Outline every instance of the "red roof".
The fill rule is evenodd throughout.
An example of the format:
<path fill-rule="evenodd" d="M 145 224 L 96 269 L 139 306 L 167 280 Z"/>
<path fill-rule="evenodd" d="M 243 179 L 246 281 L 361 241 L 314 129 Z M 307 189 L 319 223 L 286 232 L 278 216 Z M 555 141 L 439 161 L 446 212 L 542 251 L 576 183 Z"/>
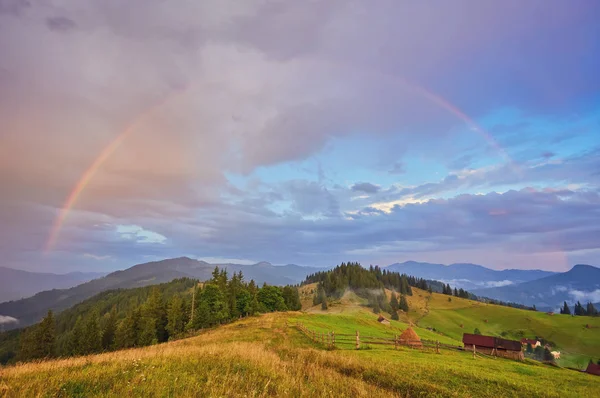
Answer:
<path fill-rule="evenodd" d="M 495 347 L 494 337 L 464 333 L 463 336 L 463 344 L 469 345 L 473 345 L 482 347 L 493 348 Z"/>
<path fill-rule="evenodd" d="M 522 344 L 531 344 L 532 346 L 537 344 L 537 340 L 532 339 L 522 338 L 521 341 Z"/>
<path fill-rule="evenodd" d="M 521 351 L 521 343 L 518 341 L 509 340 L 495 337 L 491 336 L 487 336 L 470 334 L 465 333 L 463 336 L 463 344 L 468 345 L 474 345 L 480 347 L 491 348 L 495 348 L 503 350 L 517 351 Z"/>
<path fill-rule="evenodd" d="M 590 362 L 587 367 L 586 372 L 590 374 L 599 375 L 600 377 L 600 365 Z"/>

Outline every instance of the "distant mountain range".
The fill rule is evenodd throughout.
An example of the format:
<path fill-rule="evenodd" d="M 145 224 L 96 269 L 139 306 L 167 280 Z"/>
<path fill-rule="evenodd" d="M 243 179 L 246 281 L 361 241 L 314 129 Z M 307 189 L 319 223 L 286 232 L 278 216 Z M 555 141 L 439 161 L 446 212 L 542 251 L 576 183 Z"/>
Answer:
<path fill-rule="evenodd" d="M 214 264 L 183 257 L 179 258 L 140 264 L 124 270 L 111 273 L 101 278 L 95 279 L 68 289 L 58 289 L 43 291 L 31 297 L 14 301 L 5 302 L 0 304 L 0 323 L 6 329 L 21 327 L 38 322 L 46 313 L 49 309 L 60 311 L 70 307 L 103 291 L 122 288 L 132 288 L 173 281 L 173 279 L 187 277 L 202 280 L 209 279 L 216 265 L 226 269 L 230 273 L 242 271 L 246 280 L 253 280 L 259 284 L 265 283 L 277 285 L 296 284 L 304 280 L 307 275 L 323 269 L 295 265 L 275 266 L 267 262 L 262 262 L 252 265 L 228 264 Z M 11 282 L 10 278 L 1 280 Z"/>
<path fill-rule="evenodd" d="M 64 275 L 28 273 L 0 267 L 0 292 L 8 296 L 7 292 L 16 291 L 29 283 L 28 290 L 20 290 L 19 297 L 42 290 L 47 286 L 46 290 L 27 298 L 0 303 L 0 327 L 7 329 L 26 326 L 39 321 L 49 309 L 61 311 L 106 290 L 141 287 L 171 281 L 177 278 L 187 277 L 202 280 L 209 279 L 215 266 L 226 269 L 230 273 L 242 271 L 246 280 L 252 279 L 259 284 L 266 283 L 274 285 L 299 284 L 307 275 L 326 269 L 293 265 L 275 266 L 265 261 L 251 265 L 229 264 L 210 264 L 206 262 L 183 257 L 141 264 L 91 280 L 96 275 L 80 273 L 69 274 L 71 279 Z M 384 269 L 430 280 L 435 280 L 468 290 L 479 296 L 529 305 L 535 305 L 540 309 L 553 309 L 563 302 L 600 302 L 600 269 L 587 265 L 578 265 L 566 273 L 559 273 L 537 270 L 508 270 L 498 271 L 474 264 L 456 264 L 446 265 L 409 261 L 390 265 Z M 77 278 L 81 278 L 85 283 L 78 284 Z"/>
<path fill-rule="evenodd" d="M 514 285 L 483 289 L 473 290 L 474 294 L 504 301 L 510 301 L 528 305 L 536 305 L 537 309 L 556 310 L 565 301 L 570 304 L 579 301 L 584 305 L 589 301 L 595 303 L 600 303 L 600 268 L 589 265 L 575 265 L 575 266 L 569 271 Z"/>
<path fill-rule="evenodd" d="M 106 273 L 80 272 L 74 272 L 65 274 L 43 273 L 30 272 L 3 267 L 0 267 L 0 302 L 12 300 L 16 300 L 30 296 L 38 292 L 51 289 L 62 289 L 72 287 L 96 278 L 106 275 Z"/>
<path fill-rule="evenodd" d="M 462 288 L 471 291 L 471 290 L 512 285 L 534 280 L 557 274 L 553 272 L 538 270 L 522 270 L 512 269 L 499 271 L 490 269 L 480 265 L 465 263 L 458 263 L 449 265 L 421 262 L 408 261 L 403 263 L 396 263 L 388 266 L 386 269 L 430 280 L 437 280 L 449 284 L 453 287 Z"/>

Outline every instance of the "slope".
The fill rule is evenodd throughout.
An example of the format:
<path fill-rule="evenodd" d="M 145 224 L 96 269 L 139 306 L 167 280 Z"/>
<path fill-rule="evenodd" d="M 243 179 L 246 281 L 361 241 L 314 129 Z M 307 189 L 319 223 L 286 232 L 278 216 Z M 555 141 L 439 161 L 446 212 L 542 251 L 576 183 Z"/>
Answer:
<path fill-rule="evenodd" d="M 0 304 L 0 316 L 16 318 L 19 322 L 4 325 L 5 329 L 27 326 L 37 322 L 45 315 L 48 310 L 61 311 L 97 294 L 110 289 L 133 288 L 168 282 L 178 278 L 195 278 L 201 280 L 209 279 L 213 270 L 217 265 L 184 257 L 135 265 L 123 271 L 116 271 L 104 277 L 67 289 L 58 289 L 41 292 L 29 298 Z M 253 265 L 225 264 L 217 266 L 227 269 L 230 275 L 234 272 L 242 271 L 246 280 L 254 279 L 257 284 L 267 283 L 271 285 L 297 284 L 309 274 L 319 269 L 294 265 L 276 266 L 263 262 Z"/>
<path fill-rule="evenodd" d="M 19 299 L 31 296 L 39 292 L 52 289 L 62 289 L 71 287 L 105 275 L 105 273 L 95 273 L 75 272 L 64 274 L 41 273 L 25 271 L 4 267 L 0 267 L 0 302 Z"/>
<path fill-rule="evenodd" d="M 443 350 L 439 355 L 430 351 L 381 349 L 359 350 L 343 349 L 329 350 L 309 340 L 294 327 L 296 322 L 312 322 L 315 317 L 339 319 L 336 315 L 316 315 L 297 313 L 278 313 L 249 318 L 187 339 L 150 347 L 72 359 L 26 364 L 0 369 L 0 394 L 7 396 L 160 396 L 296 396 L 300 397 L 329 396 L 383 397 L 404 396 L 452 397 L 457 396 L 500 397 L 508 396 L 561 397 L 593 396 L 597 391 L 597 380 L 591 375 L 529 363 L 521 363 L 500 359 L 471 358 L 470 354 Z M 344 321 L 349 329 L 360 327 L 362 320 L 349 318 Z M 372 327 L 383 332 L 386 327 L 380 325 Z"/>

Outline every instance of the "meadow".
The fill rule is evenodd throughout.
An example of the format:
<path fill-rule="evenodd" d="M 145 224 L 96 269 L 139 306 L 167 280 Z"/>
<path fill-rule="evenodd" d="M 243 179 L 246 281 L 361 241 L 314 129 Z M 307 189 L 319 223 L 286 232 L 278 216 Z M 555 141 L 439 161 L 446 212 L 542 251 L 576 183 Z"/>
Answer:
<path fill-rule="evenodd" d="M 518 362 L 497 358 L 473 358 L 471 353 L 443 350 L 438 355 L 434 351 L 376 346 L 358 350 L 347 347 L 330 349 L 314 343 L 296 328 L 299 321 L 307 326 L 341 333 L 360 330 L 362 335 L 389 336 L 401 332 L 409 325 L 400 321 L 387 326 L 379 324 L 375 315 L 359 305 L 340 306 L 325 314 L 315 310 L 304 312 L 273 313 L 245 319 L 201 333 L 194 337 L 153 346 L 77 358 L 23 364 L 0 369 L 0 395 L 10 397 L 53 396 L 59 397 L 116 396 L 242 396 L 259 397 L 264 396 L 337 397 L 341 396 L 374 397 L 454 397 L 458 396 L 487 397 L 521 396 L 542 397 L 595 396 L 598 390 L 599 380 L 594 376 L 529 361 Z M 416 326 L 420 338 L 441 339 L 442 335 Z M 446 337 L 448 343 L 458 341 L 451 337 Z"/>

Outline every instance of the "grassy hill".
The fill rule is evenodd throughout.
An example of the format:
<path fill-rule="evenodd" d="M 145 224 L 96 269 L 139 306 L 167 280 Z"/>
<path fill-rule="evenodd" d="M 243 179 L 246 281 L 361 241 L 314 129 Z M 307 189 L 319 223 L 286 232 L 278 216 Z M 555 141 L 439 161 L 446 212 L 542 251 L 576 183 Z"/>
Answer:
<path fill-rule="evenodd" d="M 380 325 L 373 315 L 358 306 L 339 313 L 275 313 L 249 318 L 202 333 L 195 337 L 154 346 L 85 357 L 25 364 L 0 369 L 0 395 L 8 396 L 251 396 L 357 396 L 361 397 L 422 396 L 470 396 L 487 397 L 517 396 L 544 397 L 593 396 L 597 393 L 598 379 L 594 376 L 531 362 L 522 363 L 503 359 L 472 358 L 469 353 L 442 350 L 441 354 L 427 351 L 373 347 L 365 350 L 356 350 L 346 347 L 329 350 L 311 341 L 295 327 L 297 322 L 327 330 L 352 331 L 358 329 L 362 332 L 383 336 L 397 333 L 408 325 L 395 321 L 389 326 Z M 422 338 L 434 338 L 429 331 L 417 328 Z"/>
<path fill-rule="evenodd" d="M 519 340 L 524 337 L 530 338 L 541 337 L 554 343 L 552 348 L 561 352 L 561 359 L 556 362 L 561 366 L 584 369 L 590 359 L 597 361 L 600 357 L 600 317 L 575 317 L 557 314 L 551 316 L 544 312 L 529 311 L 486 303 L 455 297 L 448 301 L 449 296 L 436 293 L 431 294 L 418 288 L 413 288 L 413 295 L 406 297 L 409 304 L 409 312 L 400 316 L 401 323 L 392 321 L 392 330 L 403 331 L 408 323 L 415 325 L 417 332 L 421 338 L 436 340 L 449 344 L 461 345 L 463 333 L 472 333 L 476 327 L 485 335 L 500 336 L 511 339 Z M 374 316 L 366 306 L 366 301 L 348 290 L 341 299 L 332 302 L 328 311 L 322 311 L 319 306 L 313 306 L 310 300 L 303 301 L 303 309 L 309 313 L 320 314 L 337 314 L 343 316 L 338 318 L 324 317 L 332 330 L 352 328 L 348 318 L 361 319 L 365 317 L 373 320 Z M 316 290 L 316 284 L 302 286 L 301 293 Z M 435 333 L 426 328 L 435 329 Z M 388 319 L 390 314 L 384 314 Z"/>

